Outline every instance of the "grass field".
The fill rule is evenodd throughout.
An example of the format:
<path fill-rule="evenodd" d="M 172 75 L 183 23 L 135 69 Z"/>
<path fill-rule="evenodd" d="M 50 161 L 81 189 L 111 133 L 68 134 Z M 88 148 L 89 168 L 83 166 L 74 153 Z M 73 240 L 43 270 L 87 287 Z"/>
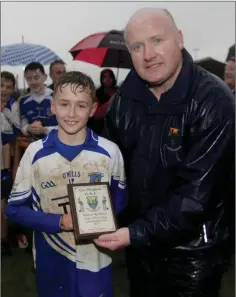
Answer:
<path fill-rule="evenodd" d="M 32 255 L 25 250 L 14 247 L 13 250 L 13 255 L 10 257 L 2 257 L 1 266 L 1 297 L 36 297 L 35 277 L 33 272 L 33 268 Z M 114 297 L 128 297 L 128 283 L 126 279 L 126 272 L 125 263 L 124 259 L 123 252 L 115 252 L 113 258 L 113 266 L 114 270 L 113 274 L 114 282 Z M 235 297 L 235 277 L 233 271 L 234 268 L 232 266 L 223 278 L 221 292 L 220 297 Z M 155 297 L 153 296 L 142 296 L 145 297 Z"/>
<path fill-rule="evenodd" d="M 2 257 L 1 266 L 1 297 L 36 297 L 35 277 L 33 272 L 33 268 L 32 255 L 26 252 L 24 249 L 14 248 L 13 250 L 13 254 L 11 257 L 7 256 Z M 116 255 L 113 260 L 113 264 L 114 270 L 113 274 L 114 280 L 114 297 L 128 297 L 127 293 L 128 291 L 128 284 L 126 278 L 125 263 L 123 257 L 123 253 L 120 252 L 115 254 Z"/>

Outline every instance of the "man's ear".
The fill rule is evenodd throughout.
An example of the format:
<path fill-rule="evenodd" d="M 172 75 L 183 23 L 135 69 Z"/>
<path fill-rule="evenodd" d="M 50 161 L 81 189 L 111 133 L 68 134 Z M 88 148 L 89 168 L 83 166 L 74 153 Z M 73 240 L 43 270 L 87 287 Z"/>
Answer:
<path fill-rule="evenodd" d="M 46 75 L 48 74 L 44 74 L 44 81 L 46 81 L 48 76 Z"/>
<path fill-rule="evenodd" d="M 181 30 L 179 30 L 178 33 L 178 44 L 180 49 L 182 50 L 184 47 L 184 43 L 183 34 Z"/>
<path fill-rule="evenodd" d="M 94 103 L 93 104 L 89 117 L 93 117 L 97 109 L 98 105 L 98 103 L 96 102 Z"/>

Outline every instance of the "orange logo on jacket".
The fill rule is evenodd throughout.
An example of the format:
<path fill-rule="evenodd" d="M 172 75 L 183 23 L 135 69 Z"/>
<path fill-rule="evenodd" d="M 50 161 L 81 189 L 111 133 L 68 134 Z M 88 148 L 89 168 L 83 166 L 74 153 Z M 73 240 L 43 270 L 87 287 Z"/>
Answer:
<path fill-rule="evenodd" d="M 179 129 L 178 128 L 174 128 L 170 127 L 168 136 L 178 136 L 179 132 Z"/>

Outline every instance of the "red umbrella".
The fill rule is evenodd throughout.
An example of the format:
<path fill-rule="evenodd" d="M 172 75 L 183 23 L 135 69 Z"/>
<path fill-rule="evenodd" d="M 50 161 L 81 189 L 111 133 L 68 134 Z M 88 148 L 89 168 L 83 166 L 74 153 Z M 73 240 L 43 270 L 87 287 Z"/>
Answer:
<path fill-rule="evenodd" d="M 87 37 L 80 41 L 69 51 L 73 57 L 73 60 L 77 60 L 82 61 L 102 67 L 109 67 L 124 68 L 128 69 L 132 68 L 132 61 L 124 40 L 123 31 L 112 30 L 108 32 L 102 32 L 93 34 Z"/>

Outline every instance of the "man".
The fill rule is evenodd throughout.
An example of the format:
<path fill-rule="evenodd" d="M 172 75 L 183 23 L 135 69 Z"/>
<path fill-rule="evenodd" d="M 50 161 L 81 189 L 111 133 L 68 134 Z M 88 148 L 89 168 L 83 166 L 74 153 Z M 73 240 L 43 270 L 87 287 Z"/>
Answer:
<path fill-rule="evenodd" d="M 234 95 L 235 93 L 235 71 L 236 73 L 235 64 L 235 57 L 231 56 L 232 57 L 229 57 L 226 63 L 224 75 L 224 80 L 225 82 L 229 87 L 232 91 Z"/>
<path fill-rule="evenodd" d="M 98 246 L 114 250 L 129 246 L 127 250 L 127 264 L 130 283 L 130 296 L 135 297 L 153 296 L 209 297 L 218 296 L 224 255 L 224 246 L 227 236 L 224 213 L 227 202 L 225 193 L 234 152 L 234 110 L 232 94 L 222 81 L 194 64 L 192 58 L 184 48 L 182 32 L 178 30 L 172 17 L 168 11 L 159 9 L 141 9 L 131 18 L 125 29 L 125 36 L 134 66 L 114 98 L 106 116 L 106 124 L 109 137 L 118 144 L 124 156 L 129 194 L 129 205 L 123 223 L 127 226 L 114 233 L 101 236 L 95 241 Z"/>
<path fill-rule="evenodd" d="M 54 87 L 57 81 L 61 75 L 65 72 L 66 72 L 65 66 L 63 61 L 59 60 L 56 60 L 50 64 L 50 70 L 49 68 L 50 76 L 51 78 L 53 83 L 47 87 L 51 88 L 50 89 L 54 90 Z"/>

